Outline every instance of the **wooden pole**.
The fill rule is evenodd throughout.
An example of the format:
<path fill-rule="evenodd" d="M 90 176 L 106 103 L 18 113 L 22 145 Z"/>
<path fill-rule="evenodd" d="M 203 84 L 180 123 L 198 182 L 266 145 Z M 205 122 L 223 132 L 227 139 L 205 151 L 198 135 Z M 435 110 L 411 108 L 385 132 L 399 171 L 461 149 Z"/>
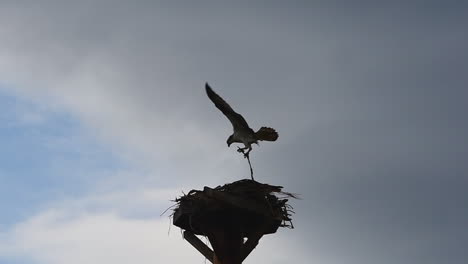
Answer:
<path fill-rule="evenodd" d="M 208 237 L 215 253 L 214 264 L 242 264 L 242 255 L 243 239 L 241 234 L 239 230 L 225 229 L 219 229 L 208 235 Z"/>
<path fill-rule="evenodd" d="M 191 232 L 189 231 L 184 231 L 183 234 L 184 239 L 186 240 L 202 254 L 207 259 L 212 263 L 214 263 L 214 252 L 197 237 Z"/>

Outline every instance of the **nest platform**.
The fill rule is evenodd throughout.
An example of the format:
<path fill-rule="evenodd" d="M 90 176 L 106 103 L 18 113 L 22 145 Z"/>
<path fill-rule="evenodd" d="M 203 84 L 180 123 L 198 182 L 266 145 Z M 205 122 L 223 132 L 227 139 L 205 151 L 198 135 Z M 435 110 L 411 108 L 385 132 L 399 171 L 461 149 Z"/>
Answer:
<path fill-rule="evenodd" d="M 226 263 L 228 262 L 213 262 L 212 251 L 199 241 L 194 235 L 203 235 L 209 238 L 216 256 L 226 259 L 238 258 L 238 260 L 229 263 L 241 263 L 258 243 L 258 241 L 263 235 L 275 233 L 279 227 L 285 227 L 294 228 L 291 221 L 292 207 L 287 204 L 289 198 L 297 198 L 292 194 L 281 191 L 283 187 L 260 183 L 249 179 L 245 179 L 214 188 L 205 187 L 201 190 L 193 190 L 175 200 L 177 204 L 173 214 L 173 224 L 184 230 L 184 237 L 213 263 Z M 244 238 L 248 239 L 245 244 Z"/>

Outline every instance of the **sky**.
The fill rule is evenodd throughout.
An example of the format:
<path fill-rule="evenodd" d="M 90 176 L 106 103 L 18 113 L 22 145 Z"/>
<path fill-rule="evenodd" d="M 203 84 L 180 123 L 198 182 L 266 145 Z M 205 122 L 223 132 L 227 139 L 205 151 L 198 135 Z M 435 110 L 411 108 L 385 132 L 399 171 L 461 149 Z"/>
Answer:
<path fill-rule="evenodd" d="M 280 133 L 277 143 L 261 142 L 251 154 L 256 181 L 283 186 L 286 191 L 300 194 L 302 199 L 289 201 L 296 213 L 293 217 L 294 229 L 281 229 L 276 234 L 264 236 L 257 247 L 244 263 L 343 263 L 462 264 L 468 259 L 468 211 L 467 114 L 468 88 L 468 6 L 460 1 L 260 1 L 45 1 L 0 1 L 0 235 L 0 264 L 143 263 L 204 263 L 204 258 L 183 239 L 179 228 L 171 225 L 169 214 L 161 215 L 174 198 L 193 189 L 216 186 L 250 177 L 248 165 L 233 145 L 227 149 L 226 140 L 233 130 L 228 121 L 207 98 L 203 87 L 206 81 L 256 130 L 261 126 L 273 127 Z"/>

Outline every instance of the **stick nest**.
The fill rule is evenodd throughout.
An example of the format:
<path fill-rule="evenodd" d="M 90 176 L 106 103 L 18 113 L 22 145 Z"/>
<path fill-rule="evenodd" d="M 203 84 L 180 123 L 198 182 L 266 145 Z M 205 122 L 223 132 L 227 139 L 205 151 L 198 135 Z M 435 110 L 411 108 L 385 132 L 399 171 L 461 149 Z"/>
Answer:
<path fill-rule="evenodd" d="M 173 208 L 174 224 L 184 229 L 196 229 L 186 227 L 191 226 L 200 216 L 204 216 L 214 212 L 235 212 L 236 217 L 240 215 L 245 217 L 239 221 L 245 221 L 247 225 L 257 222 L 276 221 L 276 229 L 264 233 L 274 233 L 279 226 L 284 227 L 293 228 L 292 220 L 291 216 L 294 212 L 293 207 L 288 204 L 288 199 L 293 198 L 298 199 L 297 195 L 282 191 L 283 186 L 275 186 L 267 184 L 263 184 L 249 179 L 245 179 L 211 189 L 207 187 L 203 190 L 191 190 L 189 193 L 175 199 L 175 210 Z M 186 220 L 179 220 L 186 217 Z"/>

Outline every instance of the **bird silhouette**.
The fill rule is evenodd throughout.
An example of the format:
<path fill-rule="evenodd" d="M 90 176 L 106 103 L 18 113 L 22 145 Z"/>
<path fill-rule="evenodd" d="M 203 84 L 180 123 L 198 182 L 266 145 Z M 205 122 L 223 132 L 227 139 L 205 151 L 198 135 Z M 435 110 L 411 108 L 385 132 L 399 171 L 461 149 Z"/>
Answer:
<path fill-rule="evenodd" d="M 262 127 L 256 132 L 250 128 L 247 122 L 243 116 L 233 110 L 231 106 L 210 87 L 207 82 L 205 85 L 206 92 L 209 98 L 222 113 L 228 118 L 231 123 L 233 127 L 233 134 L 228 137 L 227 142 L 228 148 L 233 143 L 240 143 L 244 144 L 244 148 L 238 147 L 238 152 L 244 153 L 244 157 L 248 157 L 254 143 L 258 145 L 258 141 L 276 141 L 278 138 L 278 134 L 273 128 L 267 127 Z"/>

